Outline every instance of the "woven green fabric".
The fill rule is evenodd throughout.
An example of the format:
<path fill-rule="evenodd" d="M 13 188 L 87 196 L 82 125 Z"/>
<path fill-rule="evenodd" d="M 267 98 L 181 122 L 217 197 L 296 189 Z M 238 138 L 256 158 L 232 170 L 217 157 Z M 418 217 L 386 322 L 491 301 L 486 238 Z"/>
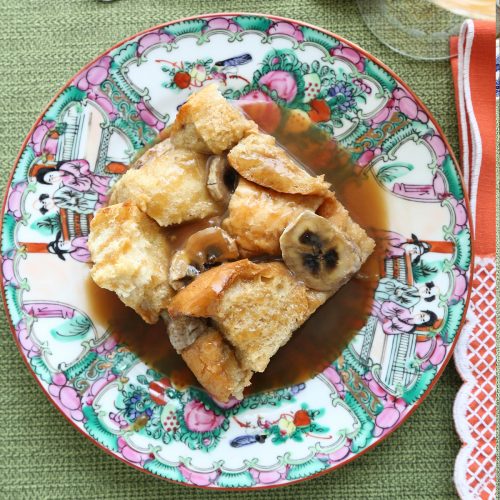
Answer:
<path fill-rule="evenodd" d="M 104 453 L 77 432 L 46 399 L 21 360 L 2 311 L 0 318 L 0 499 L 101 499 L 238 498 L 357 499 L 380 498 L 415 499 L 456 497 L 452 479 L 454 462 L 460 444 L 453 427 L 452 404 L 461 382 L 453 366 L 449 366 L 429 397 L 403 427 L 378 447 L 341 469 L 311 481 L 277 490 L 254 492 L 210 492 L 171 484 L 138 472 Z M 94 0 L 0 0 L 0 177 L 2 192 L 22 141 L 39 114 L 56 91 L 87 62 L 123 38 L 157 24 L 198 13 L 232 11 L 266 12 L 302 20 L 329 29 L 365 48 L 395 70 L 427 104 L 443 128 L 453 148 L 457 152 L 457 128 L 451 72 L 449 62 L 427 63 L 406 59 L 380 44 L 363 23 L 354 2 L 341 0 L 178 0 L 118 0 L 112 3 L 100 3 Z"/>

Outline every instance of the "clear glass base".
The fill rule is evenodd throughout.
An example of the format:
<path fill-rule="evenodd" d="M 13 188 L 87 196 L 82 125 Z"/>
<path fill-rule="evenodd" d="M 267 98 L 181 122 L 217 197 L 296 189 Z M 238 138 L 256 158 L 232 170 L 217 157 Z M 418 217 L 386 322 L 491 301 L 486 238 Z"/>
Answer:
<path fill-rule="evenodd" d="M 395 51 L 411 58 L 423 60 L 444 60 L 457 55 L 450 53 L 449 38 L 453 35 L 457 35 L 464 20 L 462 16 L 450 12 L 439 7 L 428 0 L 357 0 L 358 7 L 365 23 L 375 36 L 383 43 Z"/>

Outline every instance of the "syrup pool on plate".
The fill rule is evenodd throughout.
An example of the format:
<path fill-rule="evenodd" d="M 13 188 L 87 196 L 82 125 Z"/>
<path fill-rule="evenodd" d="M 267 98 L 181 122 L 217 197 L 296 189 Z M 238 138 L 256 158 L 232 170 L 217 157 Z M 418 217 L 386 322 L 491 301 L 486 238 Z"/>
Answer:
<path fill-rule="evenodd" d="M 372 306 L 373 296 L 379 277 L 379 271 L 383 258 L 376 249 L 358 273 L 304 323 L 293 335 L 290 341 L 274 355 L 264 373 L 255 374 L 247 394 L 273 389 L 303 382 L 316 375 L 337 359 L 357 331 L 364 325 Z M 324 174 L 327 181 L 331 183 L 337 197 L 347 209 L 353 219 L 370 233 L 375 229 L 387 228 L 387 214 L 383 192 L 373 176 L 361 171 L 352 161 L 350 155 L 329 138 L 326 133 L 313 124 L 305 114 L 287 110 L 272 103 L 253 103 L 243 105 L 244 112 L 255 120 L 263 131 L 275 136 L 278 142 L 308 170 L 317 175 Z M 199 384 L 187 366 L 171 345 L 162 319 L 155 325 L 148 325 L 131 309 L 122 304 L 114 293 L 100 289 L 89 278 L 87 285 L 92 317 L 103 324 L 108 324 L 117 340 L 133 351 L 146 363 L 171 379 L 176 386 L 183 387 Z M 195 231 L 218 224 L 219 219 L 213 218 L 177 226 L 171 230 L 166 230 L 174 248 L 178 248 Z"/>

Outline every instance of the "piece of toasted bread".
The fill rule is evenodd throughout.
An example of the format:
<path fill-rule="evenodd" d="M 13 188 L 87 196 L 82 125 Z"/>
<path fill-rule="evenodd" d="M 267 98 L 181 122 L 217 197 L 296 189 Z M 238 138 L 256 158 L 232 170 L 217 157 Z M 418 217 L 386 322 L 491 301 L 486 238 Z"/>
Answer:
<path fill-rule="evenodd" d="M 283 263 L 277 262 L 256 264 L 244 259 L 236 262 L 224 264 L 204 273 L 176 295 L 168 308 L 170 314 L 175 317 L 181 315 L 211 318 L 226 339 L 233 347 L 242 368 L 260 372 L 265 369 L 270 359 L 282 345 L 288 341 L 292 334 L 308 317 L 311 309 L 306 291 L 306 287 L 295 279 Z"/>
<path fill-rule="evenodd" d="M 219 205 L 210 195 L 206 185 L 206 156 L 184 149 L 175 149 L 168 147 L 160 155 L 150 154 L 140 169 L 131 169 L 114 185 L 110 200 L 110 205 L 130 200 L 162 226 L 167 226 L 207 217 L 217 214 L 222 209 Z"/>
<path fill-rule="evenodd" d="M 240 139 L 249 133 L 257 130 L 257 125 L 252 121 L 247 119 L 241 111 L 232 106 L 219 92 L 215 84 L 211 84 L 190 96 L 186 103 L 182 105 L 171 130 L 171 140 L 176 147 L 187 148 L 206 154 L 220 154 L 236 145 Z"/>
<path fill-rule="evenodd" d="M 337 200 L 323 176 L 313 177 L 268 135 L 259 132 L 256 125 L 222 97 L 213 84 L 190 97 L 180 110 L 170 132 L 170 138 L 151 149 L 122 178 L 113 189 L 110 202 L 115 204 L 97 213 L 92 223 L 89 247 L 94 265 L 90 274 L 98 285 L 116 292 L 123 302 L 134 309 L 148 322 L 155 323 L 160 313 L 165 318 L 170 341 L 204 387 L 218 400 L 225 402 L 232 396 L 242 398 L 253 373 L 264 371 L 271 358 L 312 313 L 355 273 L 373 250 L 374 243 Z M 211 197 L 207 185 L 207 154 L 221 154 L 228 151 L 228 161 L 241 176 L 239 184 L 229 203 L 228 214 L 222 225 L 234 237 L 243 256 L 270 255 L 283 257 L 284 262 L 253 263 L 246 259 L 225 263 L 202 273 L 175 295 L 168 283 L 170 251 L 166 237 L 158 225 L 167 226 L 221 214 L 224 208 Z M 325 284 L 311 281 L 306 273 L 309 254 L 318 259 L 317 244 L 302 249 L 304 235 L 312 232 L 311 227 L 335 244 L 328 251 L 350 256 L 358 256 L 356 268 L 338 265 L 331 273 L 320 275 L 331 279 Z M 306 211 L 311 220 L 303 221 Z"/>
<path fill-rule="evenodd" d="M 266 266 L 255 264 L 246 259 L 242 259 L 231 263 L 226 263 L 202 273 L 192 282 L 187 286 L 179 291 L 176 295 L 168 310 L 172 317 L 183 316 L 203 317 L 207 318 L 211 317 L 216 313 L 219 299 L 226 289 L 231 286 L 235 280 L 244 279 L 251 279 L 256 276 L 263 274 L 271 276 L 270 271 Z"/>
<path fill-rule="evenodd" d="M 353 221 L 345 207 L 338 201 L 333 193 L 329 192 L 320 206 L 317 211 L 318 215 L 327 218 L 336 228 L 345 233 L 358 249 L 362 262 L 365 262 L 375 248 L 375 241 L 369 237 L 365 230 L 354 221 Z"/>
<path fill-rule="evenodd" d="M 143 151 L 138 158 L 134 161 L 132 165 L 132 169 L 138 169 L 142 168 L 145 164 L 154 159 L 162 155 L 168 151 L 174 148 L 169 137 L 168 137 L 155 144 Z"/>
<path fill-rule="evenodd" d="M 126 305 L 132 308 L 148 323 L 156 323 L 160 310 L 166 308 L 173 293 L 168 283 L 168 274 L 170 249 L 167 239 L 161 228 L 132 202 L 127 202 L 100 209 L 95 215 L 91 223 L 91 230 L 88 241 L 88 245 L 93 263 L 90 273 L 93 280 L 99 286 L 115 292 Z"/>
<path fill-rule="evenodd" d="M 250 384 L 250 379 L 253 371 L 241 368 L 233 349 L 224 339 L 220 332 L 214 329 L 209 329 L 201 335 L 190 345 L 182 350 L 181 356 L 201 384 L 219 401 L 227 402 L 232 395 L 238 399 L 243 399 L 243 389 Z"/>
<path fill-rule="evenodd" d="M 283 193 L 309 195 L 325 195 L 331 186 L 324 180 L 323 176 L 314 177 L 307 172 L 287 154 L 285 150 L 276 144 L 274 137 L 261 133 L 253 133 L 242 139 L 228 154 L 229 163 L 240 175 L 248 180 L 260 185 Z"/>
<path fill-rule="evenodd" d="M 279 242 L 279 238 L 287 225 L 305 210 L 315 211 L 323 201 L 323 197 L 311 195 L 307 196 L 279 193 L 253 183 L 241 178 L 236 189 L 231 198 L 228 209 L 228 216 L 223 222 L 222 226 L 235 239 L 242 256 L 253 256 L 262 254 L 277 255 L 281 254 Z"/>

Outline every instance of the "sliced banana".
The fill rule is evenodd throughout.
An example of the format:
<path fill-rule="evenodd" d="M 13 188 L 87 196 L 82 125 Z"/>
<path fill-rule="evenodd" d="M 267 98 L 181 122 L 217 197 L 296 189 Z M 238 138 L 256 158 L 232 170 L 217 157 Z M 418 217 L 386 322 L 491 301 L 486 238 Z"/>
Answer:
<path fill-rule="evenodd" d="M 167 311 L 161 311 L 161 316 L 165 323 L 170 341 L 175 350 L 180 354 L 182 350 L 188 347 L 196 341 L 196 339 L 208 330 L 208 326 L 205 320 L 199 318 L 195 318 L 187 316 L 182 316 L 175 318 L 170 317 Z"/>
<path fill-rule="evenodd" d="M 190 236 L 186 242 L 184 249 L 191 262 L 200 270 L 205 270 L 213 266 L 213 265 L 238 258 L 239 254 L 237 246 L 234 239 L 225 231 L 219 227 L 210 227 L 199 231 Z"/>
<path fill-rule="evenodd" d="M 185 286 L 201 272 L 193 265 L 192 265 L 189 257 L 183 249 L 174 253 L 172 257 L 169 272 L 169 285 L 175 290 L 179 290 Z"/>
<path fill-rule="evenodd" d="M 225 156 L 211 156 L 207 161 L 208 174 L 207 179 L 207 188 L 213 199 L 222 203 L 228 203 L 232 192 L 234 192 L 236 186 L 237 176 L 236 171 L 230 167 Z"/>
<path fill-rule="evenodd" d="M 321 291 L 335 291 L 347 281 L 361 267 L 361 260 L 354 246 L 344 233 L 338 230 L 326 219 L 308 210 L 302 213 L 291 223 L 287 226 L 280 238 L 280 246 L 284 261 L 291 271 L 310 288 Z"/>
<path fill-rule="evenodd" d="M 179 250 L 173 255 L 169 271 L 169 283 L 174 290 L 179 290 L 185 286 L 202 272 L 220 263 L 237 259 L 240 255 L 235 240 L 229 234 L 219 227 L 209 227 L 195 233 L 188 238 L 182 250 Z"/>

